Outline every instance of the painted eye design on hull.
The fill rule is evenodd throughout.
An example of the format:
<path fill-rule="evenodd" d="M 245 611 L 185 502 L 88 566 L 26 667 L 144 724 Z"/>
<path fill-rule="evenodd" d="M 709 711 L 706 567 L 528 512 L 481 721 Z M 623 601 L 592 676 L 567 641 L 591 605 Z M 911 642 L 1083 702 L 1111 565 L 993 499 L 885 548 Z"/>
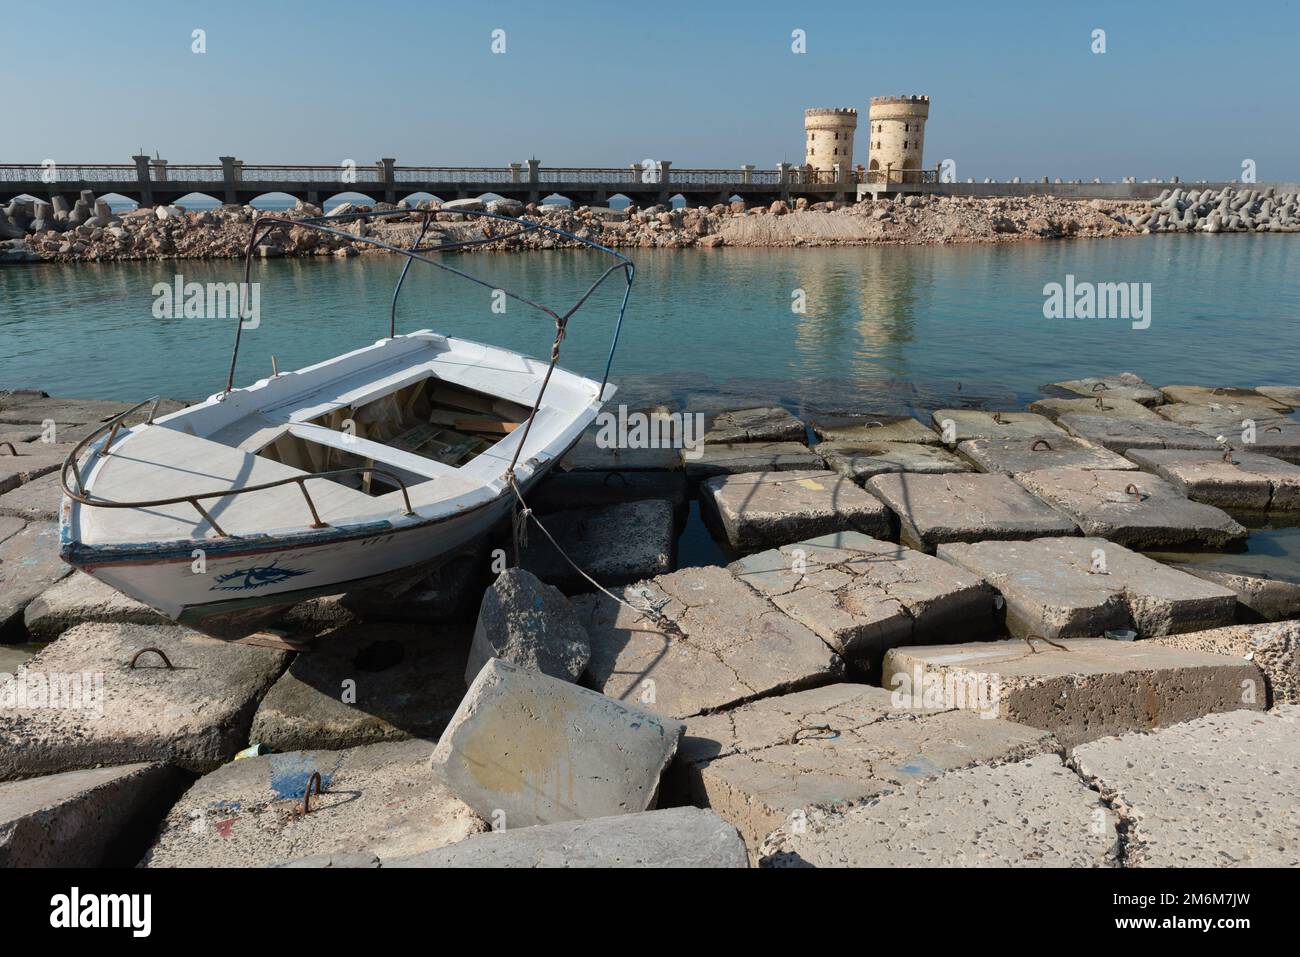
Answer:
<path fill-rule="evenodd" d="M 278 560 L 267 566 L 258 566 L 231 571 L 217 576 L 216 583 L 209 590 L 250 590 L 265 586 L 279 584 L 299 576 L 308 574 L 310 570 L 300 570 L 278 567 Z"/>

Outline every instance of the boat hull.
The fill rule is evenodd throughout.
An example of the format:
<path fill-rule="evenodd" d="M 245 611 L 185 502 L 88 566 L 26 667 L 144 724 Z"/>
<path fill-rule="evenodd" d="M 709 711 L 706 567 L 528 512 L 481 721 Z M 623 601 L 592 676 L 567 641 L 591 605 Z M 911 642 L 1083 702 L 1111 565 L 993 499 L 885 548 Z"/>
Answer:
<path fill-rule="evenodd" d="M 290 543 L 273 539 L 196 541 L 188 553 L 172 548 L 154 555 L 65 554 L 70 563 L 188 627 L 222 638 L 241 637 L 266 626 L 293 605 L 313 597 L 393 585 L 405 578 L 413 583 L 440 563 L 497 528 L 509 515 L 514 498 L 505 494 L 481 507 L 441 519 L 398 527 L 372 525 L 331 529 L 308 542 Z"/>

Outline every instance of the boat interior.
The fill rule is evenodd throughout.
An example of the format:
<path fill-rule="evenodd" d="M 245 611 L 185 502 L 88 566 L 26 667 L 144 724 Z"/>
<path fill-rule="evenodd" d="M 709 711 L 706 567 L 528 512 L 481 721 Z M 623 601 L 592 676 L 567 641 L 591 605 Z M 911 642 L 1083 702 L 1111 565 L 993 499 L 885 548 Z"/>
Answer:
<path fill-rule="evenodd" d="M 524 427 L 546 372 L 546 363 L 510 351 L 423 331 L 389 339 L 301 370 L 274 376 L 120 434 L 107 454 L 93 459 L 85 476 L 94 498 L 138 501 L 180 496 L 352 469 L 347 473 L 303 481 L 322 523 L 333 525 L 382 520 L 403 521 L 408 496 L 417 520 L 486 503 L 503 492 L 505 472 L 523 440 Z M 211 523 L 188 502 L 128 509 L 73 507 L 74 535 L 86 544 L 187 540 L 218 535 L 260 534 L 313 525 L 313 519 L 297 481 L 272 488 L 202 500 Z M 600 384 L 561 369 L 554 370 L 515 472 L 525 482 L 540 463 L 558 458 L 596 416 Z"/>

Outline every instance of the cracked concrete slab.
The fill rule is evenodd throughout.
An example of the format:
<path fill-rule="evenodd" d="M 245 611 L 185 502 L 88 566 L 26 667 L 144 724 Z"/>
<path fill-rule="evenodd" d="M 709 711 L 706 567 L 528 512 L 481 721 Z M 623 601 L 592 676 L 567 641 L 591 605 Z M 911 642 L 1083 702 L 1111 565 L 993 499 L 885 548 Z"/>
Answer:
<path fill-rule="evenodd" d="M 962 635 L 972 639 L 982 637 L 992 627 L 996 596 L 984 579 L 913 549 L 850 532 L 798 542 L 741 559 L 728 567 L 739 579 L 768 598 L 787 615 L 806 626 L 846 658 L 873 666 L 887 648 Z"/>
<path fill-rule="evenodd" d="M 1300 706 L 1289 705 L 1270 713 L 1239 711 L 1210 715 L 1150 733 L 1107 737 L 1073 748 L 1069 763 L 1118 811 L 1126 824 L 1123 862 L 1125 867 L 1300 867 L 1300 848 L 1295 839 L 1300 820 Z"/>
<path fill-rule="evenodd" d="M 171 809 L 142 863 L 147 867 L 268 867 L 312 855 L 339 855 L 369 852 L 382 860 L 418 854 L 486 831 L 487 823 L 435 779 L 428 766 L 433 744 L 416 740 L 336 750 L 298 751 L 247 758 L 228 763 L 198 780 Z M 321 792 L 311 794 L 309 811 L 303 814 L 304 796 L 314 773 L 320 774 Z"/>
<path fill-rule="evenodd" d="M 1073 435 L 1085 439 L 1122 455 L 1131 449 L 1164 448 L 1189 449 L 1214 449 L 1219 447 L 1212 437 L 1196 429 L 1166 421 L 1155 421 L 1070 413 L 1062 416 L 1058 422 Z"/>
<path fill-rule="evenodd" d="M 1044 416 L 1026 412 L 989 412 L 967 409 L 938 409 L 931 415 L 935 429 L 940 433 L 941 441 L 951 444 L 974 439 L 1049 438 L 1063 434 L 1063 430 Z M 946 422 L 951 424 L 950 428 L 945 427 Z"/>
<path fill-rule="evenodd" d="M 803 422 L 781 407 L 760 407 L 722 412 L 710 418 L 703 440 L 707 443 L 779 442 L 786 441 L 804 442 L 808 430 Z"/>
<path fill-rule="evenodd" d="M 1050 398 L 1035 401 L 1029 405 L 1029 411 L 1046 416 L 1055 421 L 1064 415 L 1075 414 L 1139 420 L 1149 420 L 1160 421 L 1160 416 L 1147 405 L 1128 399 L 1112 397 L 1108 395 L 1099 400 L 1095 398 Z"/>
<path fill-rule="evenodd" d="M 494 657 L 485 664 L 434 750 L 431 762 L 435 778 L 497 827 L 513 828 L 644 811 L 654 807 L 661 777 L 676 750 L 683 724 L 562 680 L 522 669 Z"/>
<path fill-rule="evenodd" d="M 23 484 L 59 470 L 74 446 L 41 442 L 11 443 L 0 441 L 0 494 L 4 494 Z M 14 450 L 14 454 L 9 453 L 10 444 Z"/>
<path fill-rule="evenodd" d="M 475 837 L 409 858 L 383 862 L 384 867 L 453 868 L 479 867 L 501 868 L 743 868 L 748 866 L 743 842 L 733 827 L 711 812 L 695 808 L 674 808 L 617 816 L 512 829 Z"/>
<path fill-rule="evenodd" d="M 824 460 L 828 467 L 860 483 L 876 475 L 894 472 L 911 472 L 933 474 L 972 471 L 970 464 L 940 446 L 911 442 L 844 442 L 833 441 L 818 443 L 812 450 Z"/>
<path fill-rule="evenodd" d="M 1263 710 L 1264 681 L 1258 666 L 1239 658 L 1166 647 L 1152 642 L 1078 638 L 1061 640 L 1060 647 L 1038 640 L 1032 647 L 1025 641 L 1015 640 L 956 645 L 893 649 L 886 655 L 883 672 L 886 684 L 903 679 L 983 683 L 990 687 L 998 717 L 1052 732 L 1065 748 L 1100 737 L 1165 726 L 1209 714 L 1237 709 Z"/>
<path fill-rule="evenodd" d="M 742 552 L 774 546 L 834 532 L 854 530 L 884 539 L 890 535 L 892 523 L 890 512 L 880 500 L 864 491 L 850 479 L 832 471 L 801 470 L 741 474 L 714 477 L 703 482 L 700 490 L 702 503 L 734 549 Z"/>
<path fill-rule="evenodd" d="M 1134 373 L 1125 372 L 1117 374 L 1083 378 L 1053 383 L 1044 389 L 1056 389 L 1090 398 L 1102 395 L 1107 399 L 1127 399 L 1149 406 L 1158 405 L 1164 401 L 1163 393 Z"/>
<path fill-rule="evenodd" d="M 1010 477 L 999 474 L 965 473 L 934 475 L 904 473 L 878 475 L 868 481 L 866 488 L 886 503 L 899 519 L 901 540 L 909 546 L 926 551 L 948 542 L 972 542 L 993 539 L 1020 539 L 1069 534 L 1077 531 L 1075 522 L 1035 497 Z"/>
<path fill-rule="evenodd" d="M 1102 447 L 1079 438 L 1064 435 L 1048 439 L 970 440 L 958 444 L 957 451 L 984 472 L 1009 474 L 1045 468 L 1062 467 L 1082 469 L 1105 469 L 1136 470 L 1134 463 Z"/>
<path fill-rule="evenodd" d="M 696 566 L 614 592 L 637 609 L 657 608 L 659 617 L 637 611 L 600 594 L 580 596 L 572 602 L 588 632 L 592 653 L 586 672 L 589 685 L 607 696 L 680 719 L 755 698 L 832 681 L 843 674 L 843 660 L 808 627 L 790 618 L 724 568 Z"/>
<path fill-rule="evenodd" d="M 1267 704 L 1272 707 L 1281 704 L 1300 704 L 1300 620 L 1273 623 L 1237 625 L 1158 638 L 1153 640 L 1165 646 L 1241 658 L 1253 662 L 1263 673 L 1268 692 Z"/>
<path fill-rule="evenodd" d="M 1056 537 L 1023 542 L 956 543 L 940 546 L 938 557 L 982 577 L 1000 592 L 1005 602 L 1007 630 L 1014 636 L 1040 635 L 1047 638 L 1094 636 L 1109 630 L 1134 629 L 1142 638 L 1232 624 L 1237 597 L 1230 589 L 1201 580 L 1101 538 Z"/>
<path fill-rule="evenodd" d="M 698 480 L 725 474 L 782 470 L 805 470 L 822 468 L 821 458 L 801 442 L 779 442 L 707 443 L 694 450 L 686 450 L 683 454 L 683 462 L 688 478 Z"/>
<path fill-rule="evenodd" d="M 1300 467 L 1273 457 L 1246 452 L 1232 452 L 1227 459 L 1221 453 L 1184 450 L 1134 450 L 1128 454 L 1134 463 L 1166 480 L 1190 499 L 1220 508 L 1300 510 Z"/>
<path fill-rule="evenodd" d="M 58 521 L 63 495 L 59 473 L 51 472 L 18 485 L 0 496 L 0 515 L 15 516 L 31 522 L 42 521 Z"/>
<path fill-rule="evenodd" d="M 1055 747 L 1050 733 L 959 709 L 926 709 L 913 705 L 913 697 L 866 685 L 836 684 L 750 703 L 722 713 L 690 719 L 669 778 L 681 788 L 682 799 L 710 808 L 737 827 L 751 851 L 756 851 L 766 835 L 784 824 L 791 825 L 814 810 L 840 810 L 901 785 L 971 765 L 1023 759 Z"/>
<path fill-rule="evenodd" d="M 1158 476 L 1121 470 L 1086 470 L 1063 468 L 1052 468 L 1014 474 L 1014 479 L 1043 501 L 1074 521 L 1085 535 L 1100 537 L 1134 549 L 1224 549 L 1245 541 L 1248 530 L 1229 515 L 1216 507 L 1187 499 L 1178 488 Z"/>
<path fill-rule="evenodd" d="M 25 689 L 27 707 L 0 707 L 0 780 L 109 764 L 162 761 L 203 773 L 226 761 L 247 744 L 249 726 L 260 697 L 282 672 L 290 656 L 286 652 L 213 639 L 178 626 L 105 623 L 77 625 L 30 659 L 13 680 L 11 690 Z M 134 670 L 129 663 L 145 648 L 161 649 L 171 663 L 171 669 L 154 653 L 141 655 Z"/>
<path fill-rule="evenodd" d="M 1251 389 L 1228 387 L 1213 387 L 1194 385 L 1168 385 L 1160 388 L 1167 402 L 1207 405 L 1214 404 L 1247 404 L 1282 413 L 1293 411 L 1291 405 Z"/>
<path fill-rule="evenodd" d="M 57 524 L 48 522 L 25 524 L 22 519 L 0 517 L 0 628 L 23 613 L 28 604 L 56 583 L 70 574 L 72 569 L 59 558 L 59 529 Z M 15 525 L 19 528 L 6 536 L 5 529 Z"/>
<path fill-rule="evenodd" d="M 810 423 L 816 435 L 824 442 L 868 443 L 889 442 L 940 445 L 940 437 L 935 431 L 910 416 L 905 416 L 865 413 L 852 415 L 819 415 L 813 418 Z"/>
<path fill-rule="evenodd" d="M 813 812 L 799 831 L 787 826 L 772 832 L 760 850 L 760 867 L 1114 867 L 1119 853 L 1118 818 L 1056 755 L 1046 754 L 1015 762 L 957 770 L 874 797 L 865 803 L 837 813 Z"/>
<path fill-rule="evenodd" d="M 91 575 L 76 571 L 44 591 L 27 605 L 24 612 L 24 623 L 29 634 L 36 641 L 51 641 L 64 631 L 84 622 L 120 622 L 146 624 L 164 624 L 167 620 L 152 608 L 125 595 Z"/>

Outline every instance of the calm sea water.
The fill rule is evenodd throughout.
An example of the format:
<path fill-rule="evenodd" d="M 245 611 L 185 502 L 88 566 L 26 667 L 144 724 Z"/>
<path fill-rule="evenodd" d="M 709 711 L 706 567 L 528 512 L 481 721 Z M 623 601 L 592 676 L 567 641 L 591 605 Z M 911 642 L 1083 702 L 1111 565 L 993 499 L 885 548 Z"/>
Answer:
<path fill-rule="evenodd" d="M 960 398 L 995 403 L 1029 400 L 1041 384 L 1068 377 L 1132 369 L 1157 384 L 1181 382 L 1248 386 L 1299 381 L 1300 243 L 1295 236 L 1211 236 L 1168 236 L 990 246 L 719 250 L 629 250 L 638 270 L 612 376 L 630 398 L 674 399 L 697 408 L 739 396 L 783 401 L 793 408 L 922 408 Z M 154 285 L 182 274 L 187 281 L 224 282 L 240 279 L 242 262 L 43 265 L 0 268 L 0 387 L 42 388 L 53 394 L 132 400 L 155 394 L 195 400 L 222 388 L 234 329 L 231 320 L 153 317 Z M 261 325 L 245 334 L 237 381 L 245 384 L 270 372 L 272 355 L 284 371 L 366 344 L 386 333 L 391 290 L 402 262 L 394 257 L 256 262 L 253 278 L 261 284 Z M 554 332 L 549 318 L 509 301 L 505 315 L 494 312 L 492 292 L 416 262 L 401 298 L 398 329 L 430 328 L 546 356 Z M 447 261 L 492 283 L 561 309 L 573 301 L 608 260 L 597 253 L 555 251 L 530 254 L 463 254 Z M 1151 283 L 1151 326 L 1139 331 L 1122 319 L 1045 319 L 1043 284 L 1064 281 L 1068 273 L 1078 281 Z M 602 373 L 620 290 L 616 277 L 572 321 L 561 364 L 586 374 Z M 792 310 L 799 289 L 807 299 L 804 313 Z"/>

